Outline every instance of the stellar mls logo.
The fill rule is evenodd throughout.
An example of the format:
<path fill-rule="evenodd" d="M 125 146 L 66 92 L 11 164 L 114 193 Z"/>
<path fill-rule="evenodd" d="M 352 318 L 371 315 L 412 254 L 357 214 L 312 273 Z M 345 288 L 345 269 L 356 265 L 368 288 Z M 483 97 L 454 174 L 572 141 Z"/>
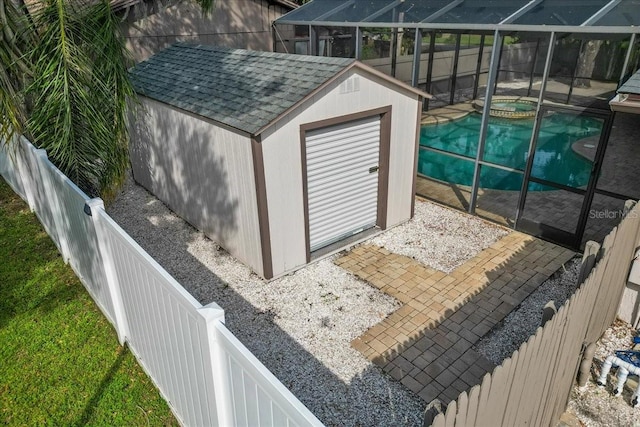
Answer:
<path fill-rule="evenodd" d="M 589 213 L 589 219 L 622 219 L 625 215 L 623 209 L 615 210 L 611 210 L 607 209 L 601 210 L 595 210 L 591 209 Z M 627 214 L 627 217 L 637 217 L 638 214 L 634 211 L 632 211 Z"/>

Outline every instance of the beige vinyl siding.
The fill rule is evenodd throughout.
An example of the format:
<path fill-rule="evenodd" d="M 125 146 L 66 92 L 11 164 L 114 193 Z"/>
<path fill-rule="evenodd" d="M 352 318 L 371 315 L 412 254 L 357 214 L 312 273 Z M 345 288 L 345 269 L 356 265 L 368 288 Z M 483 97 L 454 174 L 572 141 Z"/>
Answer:
<path fill-rule="evenodd" d="M 220 127 L 156 101 L 143 98 L 144 112 L 140 113 L 132 129 L 131 142 L 131 159 L 135 179 L 164 202 L 175 212 L 219 244 L 235 257 L 251 267 L 255 271 L 263 275 L 263 269 L 251 143 L 250 137 Z"/>
<path fill-rule="evenodd" d="M 353 69 L 319 92 L 289 115 L 263 133 L 262 139 L 274 275 L 282 274 L 306 263 L 306 250 L 302 182 L 300 134 L 300 125 L 391 105 L 391 148 L 389 178 L 389 194 L 387 216 L 388 228 L 410 219 L 411 214 L 412 190 L 417 115 L 419 106 L 418 96 L 402 89 L 390 87 L 390 83 L 357 69 Z"/>

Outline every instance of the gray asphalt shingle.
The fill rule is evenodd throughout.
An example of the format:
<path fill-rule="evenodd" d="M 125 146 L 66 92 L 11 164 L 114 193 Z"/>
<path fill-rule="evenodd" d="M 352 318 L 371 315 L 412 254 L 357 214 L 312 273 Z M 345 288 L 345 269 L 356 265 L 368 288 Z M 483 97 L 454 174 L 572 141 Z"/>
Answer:
<path fill-rule="evenodd" d="M 640 70 L 626 81 L 617 91 L 619 93 L 627 93 L 631 94 L 640 95 Z"/>
<path fill-rule="evenodd" d="M 252 134 L 268 124 L 281 114 L 338 73 L 353 63 L 353 59 L 319 57 L 255 51 L 179 43 L 162 51 L 134 67 L 130 72 L 135 89 L 139 94 L 217 121 Z"/>

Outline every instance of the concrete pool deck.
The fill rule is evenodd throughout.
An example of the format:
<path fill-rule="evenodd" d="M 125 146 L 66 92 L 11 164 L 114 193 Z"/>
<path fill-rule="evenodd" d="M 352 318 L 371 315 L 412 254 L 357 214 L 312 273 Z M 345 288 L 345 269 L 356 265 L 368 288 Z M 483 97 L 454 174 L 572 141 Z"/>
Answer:
<path fill-rule="evenodd" d="M 393 253 L 383 248 L 372 245 L 361 245 L 335 261 L 336 264 L 395 298 L 405 305 L 354 340 L 351 345 L 366 357 L 427 402 L 437 398 L 446 403 L 457 398 L 458 394 L 481 382 L 483 376 L 494 368 L 493 364 L 473 350 L 472 346 L 524 300 L 533 291 L 575 254 L 569 250 L 519 232 L 513 231 L 448 274 L 423 265 L 411 258 Z"/>
<path fill-rule="evenodd" d="M 599 135 L 581 139 L 573 143 L 571 147 L 573 151 L 585 158 L 591 162 L 593 162 L 596 154 L 600 137 Z"/>
<path fill-rule="evenodd" d="M 464 117 L 471 113 L 476 111 L 476 110 L 471 102 L 465 102 L 449 106 L 438 108 L 431 110 L 427 113 L 423 113 L 421 121 L 421 125 L 427 125 L 440 124 L 459 119 Z"/>

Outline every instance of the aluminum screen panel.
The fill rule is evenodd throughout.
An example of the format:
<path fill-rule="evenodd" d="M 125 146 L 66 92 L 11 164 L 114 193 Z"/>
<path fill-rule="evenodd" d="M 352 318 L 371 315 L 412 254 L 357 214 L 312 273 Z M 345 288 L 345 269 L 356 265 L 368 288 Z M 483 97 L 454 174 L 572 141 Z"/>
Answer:
<path fill-rule="evenodd" d="M 602 18 L 597 21 L 594 25 L 599 26 L 640 26 L 640 0 L 623 0 Z"/>
<path fill-rule="evenodd" d="M 604 7 L 609 2 L 606 0 L 547 0 L 533 8 L 519 18 L 514 21 L 514 24 L 533 25 L 552 25 L 575 26 L 581 25 Z"/>
<path fill-rule="evenodd" d="M 316 20 L 332 10 L 344 4 L 345 0 L 315 0 L 297 9 L 294 10 L 285 15 L 288 21 L 309 21 L 309 23 Z"/>
<path fill-rule="evenodd" d="M 450 4 L 451 0 L 435 0 L 426 2 L 422 1 L 405 2 L 401 3 L 395 10 L 389 10 L 372 20 L 381 23 L 392 22 L 418 23 L 424 21 L 438 12 Z"/>
<path fill-rule="evenodd" d="M 528 0 L 508 1 L 490 1 L 474 0 L 472 1 L 465 1 L 450 11 L 438 18 L 435 22 L 452 23 L 464 23 L 497 24 L 503 21 L 528 3 Z"/>
<path fill-rule="evenodd" d="M 433 24 L 442 24 L 443 31 L 449 25 L 476 27 L 481 26 L 491 30 L 500 28 L 501 23 L 528 26 L 547 26 L 562 26 L 578 28 L 583 24 L 587 28 L 592 26 L 623 27 L 627 26 L 637 28 L 640 24 L 640 0 L 620 0 L 617 4 L 608 0 L 543 0 L 536 4 L 527 0 L 349 0 L 314 0 L 276 20 L 276 24 L 295 23 L 306 25 L 325 24 L 335 25 L 342 23 L 353 26 L 372 27 L 376 24 L 384 24 L 388 26 L 402 26 L 402 24 L 429 24 L 433 29 Z"/>
<path fill-rule="evenodd" d="M 390 8 L 393 9 L 399 2 L 391 0 L 380 0 L 360 1 L 348 0 L 342 2 L 343 6 L 336 9 L 335 13 L 329 14 L 324 20 L 332 22 L 364 22 L 369 21 Z"/>

